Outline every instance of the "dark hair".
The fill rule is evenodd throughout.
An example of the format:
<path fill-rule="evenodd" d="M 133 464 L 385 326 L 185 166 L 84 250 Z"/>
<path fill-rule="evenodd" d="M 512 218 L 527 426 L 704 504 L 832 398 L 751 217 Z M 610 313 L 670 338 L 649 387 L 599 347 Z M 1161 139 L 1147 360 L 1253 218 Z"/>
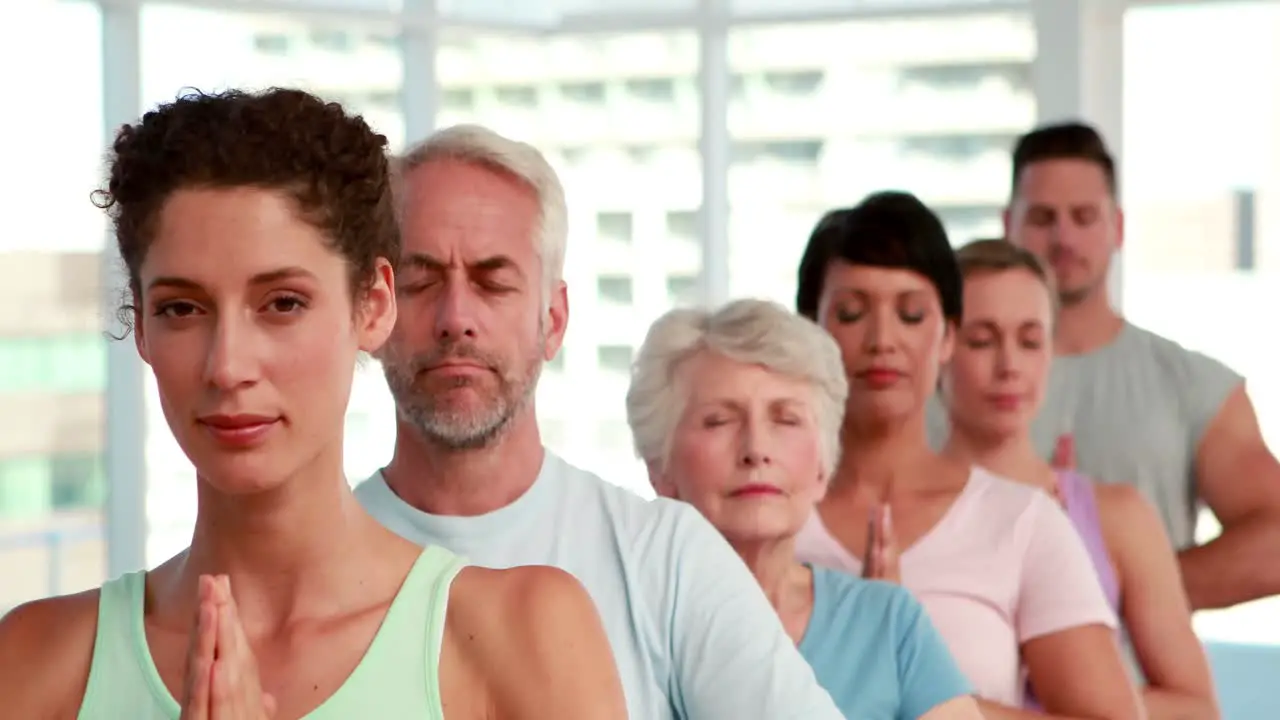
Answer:
<path fill-rule="evenodd" d="M 1099 132 L 1090 125 L 1079 122 L 1068 122 L 1041 126 L 1021 136 L 1016 143 L 1013 153 L 1012 186 L 1011 194 L 1016 195 L 1019 182 L 1026 168 L 1038 162 L 1050 160 L 1079 160 L 1096 164 L 1103 172 L 1110 192 L 1113 197 L 1117 195 L 1117 171 L 1115 162 Z"/>
<path fill-rule="evenodd" d="M 937 291 L 944 317 L 957 325 L 962 317 L 962 281 L 954 252 L 939 217 L 912 194 L 888 191 L 870 195 L 854 207 L 830 211 L 820 220 L 811 234 L 799 267 L 796 307 L 799 314 L 815 321 L 827 270 L 837 260 L 860 265 L 911 270 L 927 278 Z"/>
<path fill-rule="evenodd" d="M 109 175 L 106 187 L 94 192 L 94 204 L 108 211 L 113 223 L 119 251 L 128 274 L 129 296 L 120 314 L 126 328 L 131 327 L 135 308 L 141 297 L 140 270 L 152 241 L 161 209 L 175 191 L 191 188 L 255 187 L 283 191 L 295 202 L 300 216 L 325 234 L 349 265 L 353 295 L 372 284 L 378 257 L 394 264 L 400 256 L 400 238 L 394 207 L 385 136 L 374 132 L 361 117 L 347 114 L 341 106 L 299 90 L 274 88 L 258 92 L 234 90 L 213 94 L 194 91 L 144 114 L 139 122 L 123 126 L 116 135 L 109 157 Z"/>
<path fill-rule="evenodd" d="M 1042 281 L 1048 288 L 1052 288 L 1052 280 L 1041 261 L 1032 253 L 1003 239 L 1004 238 L 976 240 L 960 248 L 956 253 L 958 264 L 963 277 L 982 272 L 1001 272 L 1013 270 L 1026 270 Z"/>

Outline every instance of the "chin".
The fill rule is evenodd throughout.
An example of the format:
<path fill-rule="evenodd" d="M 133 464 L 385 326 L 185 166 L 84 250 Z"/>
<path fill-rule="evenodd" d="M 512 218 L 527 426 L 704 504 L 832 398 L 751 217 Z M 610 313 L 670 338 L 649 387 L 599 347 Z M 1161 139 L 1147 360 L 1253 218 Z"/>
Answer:
<path fill-rule="evenodd" d="M 850 409 L 851 416 L 865 424 L 876 425 L 895 423 L 908 417 L 918 410 L 916 406 L 914 395 L 904 392 L 881 392 Z"/>
<path fill-rule="evenodd" d="M 294 465 L 287 465 L 265 453 L 247 453 L 235 455 L 219 453 L 191 458 L 199 476 L 211 487 L 221 493 L 232 496 L 251 495 L 271 491 L 281 486 L 296 469 Z"/>
<path fill-rule="evenodd" d="M 716 526 L 731 544 L 773 542 L 785 540 L 795 536 L 803 526 L 803 519 L 797 520 L 795 513 L 783 512 L 781 508 L 759 508 L 754 511 L 735 512 L 717 522 Z"/>

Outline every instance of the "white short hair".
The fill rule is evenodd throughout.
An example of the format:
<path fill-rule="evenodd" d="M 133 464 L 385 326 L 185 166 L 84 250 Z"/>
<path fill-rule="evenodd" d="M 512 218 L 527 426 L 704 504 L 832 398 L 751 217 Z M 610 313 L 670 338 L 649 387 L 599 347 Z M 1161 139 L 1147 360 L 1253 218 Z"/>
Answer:
<path fill-rule="evenodd" d="M 540 210 L 538 237 L 534 239 L 542 268 L 542 293 L 544 307 L 548 304 L 552 288 L 563 276 L 568 229 L 567 206 L 564 188 L 557 174 L 541 152 L 529 144 L 511 139 L 483 126 L 471 124 L 461 124 L 439 130 L 425 140 L 410 148 L 399 163 L 402 175 L 436 159 L 453 159 L 480 164 L 517 178 L 536 193 Z"/>
<path fill-rule="evenodd" d="M 814 388 L 815 412 L 820 438 L 824 479 L 835 472 L 840 452 L 840 433 L 848 390 L 848 385 L 839 348 L 831 336 L 814 323 L 774 302 L 746 298 L 728 303 L 717 310 L 683 309 L 671 310 L 653 323 L 636 357 L 626 398 L 626 410 L 638 457 L 651 466 L 665 467 L 676 428 L 687 404 L 687 388 L 676 380 L 681 364 L 703 351 L 715 352 L 740 363 L 758 365 L 778 374 L 808 382 Z"/>

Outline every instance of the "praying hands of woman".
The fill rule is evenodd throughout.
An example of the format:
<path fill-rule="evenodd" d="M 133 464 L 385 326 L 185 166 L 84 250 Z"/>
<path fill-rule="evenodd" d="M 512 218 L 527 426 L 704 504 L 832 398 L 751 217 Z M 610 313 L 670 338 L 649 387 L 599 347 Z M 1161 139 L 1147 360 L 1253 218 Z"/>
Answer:
<path fill-rule="evenodd" d="M 228 577 L 203 575 L 199 581 L 199 608 L 190 643 L 182 707 L 181 720 L 271 720 L 275 714 L 275 698 L 262 690 L 256 660 L 240 619 Z"/>
<path fill-rule="evenodd" d="M 896 583 L 901 583 L 899 568 L 899 549 L 893 526 L 891 507 L 886 497 L 880 502 L 872 505 L 868 525 L 868 536 L 863 564 L 863 578 L 873 579 Z"/>

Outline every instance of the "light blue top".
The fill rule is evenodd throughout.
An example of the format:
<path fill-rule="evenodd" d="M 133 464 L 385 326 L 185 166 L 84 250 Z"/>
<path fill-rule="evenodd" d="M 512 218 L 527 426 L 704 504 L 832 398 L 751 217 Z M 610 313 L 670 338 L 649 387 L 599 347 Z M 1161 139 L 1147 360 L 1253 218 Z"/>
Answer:
<path fill-rule="evenodd" d="M 646 500 L 575 467 L 548 452 L 535 484 L 512 504 L 480 517 L 434 516 L 411 507 L 392 492 L 381 475 L 377 473 L 354 491 L 367 510 L 393 531 L 414 542 L 447 547 L 477 565 L 498 568 L 535 564 L 555 565 L 578 577 L 593 598 L 612 646 L 624 688 L 630 717 L 639 720 L 845 720 L 795 647 L 749 570 L 724 539 L 691 505 L 663 499 Z"/>
<path fill-rule="evenodd" d="M 945 643 L 918 601 L 902 586 L 860 578 L 831 569 L 814 566 L 814 602 L 811 618 L 798 648 L 814 669 L 821 685 L 830 692 L 846 718 L 861 720 L 915 720 L 944 702 L 974 693 L 971 685 L 959 669 Z"/>

